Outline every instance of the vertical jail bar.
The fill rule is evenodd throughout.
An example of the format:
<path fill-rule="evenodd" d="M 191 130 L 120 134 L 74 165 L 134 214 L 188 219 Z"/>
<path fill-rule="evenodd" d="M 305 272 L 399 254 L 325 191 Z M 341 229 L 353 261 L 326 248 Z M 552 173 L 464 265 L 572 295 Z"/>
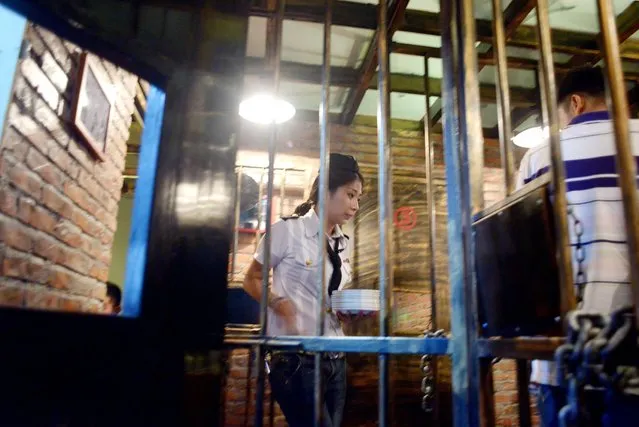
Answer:
<path fill-rule="evenodd" d="M 508 69 L 506 51 L 506 40 L 502 7 L 502 0 L 493 0 L 493 48 L 496 65 L 497 79 L 497 104 L 501 162 L 504 172 L 505 194 L 508 195 L 513 192 L 514 188 L 513 171 L 514 173 L 514 165 L 511 147 L 512 128 L 511 119 L 511 109 L 508 76 Z"/>
<path fill-rule="evenodd" d="M 284 216 L 284 202 L 286 194 L 286 188 L 287 170 L 285 167 L 282 171 L 282 177 L 280 185 L 281 185 L 280 190 L 280 203 L 279 214 L 280 216 Z"/>
<path fill-rule="evenodd" d="M 243 169 L 241 166 L 237 169 L 236 175 L 237 179 L 236 186 L 236 195 L 234 211 L 233 247 L 233 251 L 231 255 L 231 264 L 229 276 L 229 282 L 233 281 L 235 277 L 236 256 L 237 256 L 239 241 L 239 231 L 241 192 Z"/>
<path fill-rule="evenodd" d="M 257 224 L 255 232 L 254 250 L 258 250 L 257 249 L 261 235 L 262 207 L 262 203 L 261 203 L 264 193 L 264 183 L 265 169 L 262 169 L 260 176 L 260 180 L 258 190 L 257 219 Z"/>
<path fill-rule="evenodd" d="M 468 173 L 467 128 L 464 123 L 465 115 L 459 111 L 465 107 L 463 103 L 465 86 L 457 83 L 457 76 L 465 71 L 459 63 L 464 46 L 460 44 L 460 25 L 466 25 L 458 19 L 459 8 L 463 5 L 461 0 L 441 0 L 440 5 L 441 14 L 443 75 L 442 80 L 443 120 L 448 209 L 448 242 L 452 337 L 450 342 L 452 355 L 453 414 L 455 427 L 477 427 L 479 423 L 479 405 L 477 392 L 479 388 L 478 365 L 476 342 L 477 335 L 475 322 L 469 315 L 473 313 L 472 295 L 467 291 L 473 287 L 473 250 L 470 239 L 471 206 L 470 182 Z M 474 38 L 474 22 L 471 22 L 471 28 L 465 28 Z M 474 43 L 470 46 L 474 51 Z"/>
<path fill-rule="evenodd" d="M 548 0 L 537 0 L 537 29 L 541 54 L 540 90 L 544 131 L 549 132 L 550 143 L 552 178 L 552 185 L 554 189 L 554 199 L 553 206 L 557 244 L 560 278 L 560 305 L 563 316 L 575 307 L 575 293 L 573 284 L 572 266 L 568 225 L 565 173 L 561 155 L 558 114 L 556 99 L 556 88 L 549 19 Z"/>
<path fill-rule="evenodd" d="M 483 131 L 481 121 L 481 113 L 478 76 L 477 55 L 475 47 L 476 41 L 476 36 L 473 0 L 462 0 L 462 7 L 459 12 L 461 25 L 459 26 L 460 38 L 460 60 L 463 66 L 459 68 L 460 75 L 464 78 L 459 82 L 464 90 L 459 92 L 460 112 L 465 116 L 460 122 L 462 130 L 468 139 L 466 148 L 468 152 L 466 159 L 470 176 L 471 206 L 472 214 L 476 214 L 484 208 L 483 183 L 484 149 Z"/>
<path fill-rule="evenodd" d="M 598 6 L 600 26 L 603 37 L 602 46 L 604 53 L 605 68 L 608 84 L 608 106 L 612 114 L 616 149 L 616 168 L 619 175 L 619 185 L 622 193 L 626 230 L 628 238 L 628 245 L 634 306 L 637 325 L 639 328 L 639 213 L 638 209 L 639 199 L 637 194 L 636 181 L 637 169 L 629 132 L 629 110 L 620 55 L 615 13 L 612 2 L 597 0 Z"/>
<path fill-rule="evenodd" d="M 484 155 L 484 144 L 480 101 L 476 44 L 476 35 L 473 0 L 461 0 L 461 7 L 458 11 L 459 21 L 460 65 L 458 71 L 461 77 L 458 95 L 460 118 L 460 135 L 463 140 L 460 146 L 461 152 L 460 159 L 462 163 L 461 174 L 462 198 L 465 187 L 470 193 L 470 209 L 467 213 L 462 199 L 461 212 L 462 239 L 465 256 L 464 287 L 465 297 L 465 315 L 468 349 L 469 383 L 475 382 L 478 386 L 484 381 L 492 383 L 492 363 L 479 363 L 477 356 L 477 336 L 476 284 L 474 272 L 474 241 L 471 233 L 472 215 L 478 213 L 484 208 L 483 179 Z M 469 402 L 479 400 L 480 413 L 483 413 L 484 427 L 491 427 L 495 425 L 494 408 L 494 394 L 491 389 L 480 388 L 471 392 L 469 396 Z M 469 422 L 473 422 L 473 414 L 469 414 L 470 418 Z M 469 403 L 471 409 L 474 403 Z M 473 379 L 478 374 L 478 379 Z"/>
<path fill-rule="evenodd" d="M 377 118 L 378 140 L 378 160 L 379 234 L 379 289 L 380 293 L 379 336 L 385 336 L 389 335 L 389 294 L 392 290 L 393 284 L 392 261 L 392 230 L 391 226 L 392 204 L 392 187 L 391 164 L 390 133 L 390 69 L 388 43 L 388 0 L 380 0 L 378 8 L 378 88 L 379 98 Z M 388 425 L 389 381 L 389 357 L 385 354 L 379 354 L 379 393 L 378 424 L 383 427 Z"/>
<path fill-rule="evenodd" d="M 425 167 L 427 191 L 427 206 L 429 213 L 429 231 L 428 236 L 429 258 L 429 270 L 431 301 L 431 331 L 437 330 L 437 307 L 435 251 L 436 229 L 436 209 L 434 197 L 433 181 L 434 167 L 434 150 L 431 132 L 432 123 L 431 121 L 430 100 L 429 57 L 424 57 L 424 84 L 425 104 L 424 127 L 425 157 Z M 439 424 L 439 396 L 438 389 L 435 385 L 434 390 L 432 418 L 432 422 L 435 426 Z M 438 359 L 433 356 L 432 363 L 432 373 L 433 377 L 437 382 L 437 373 Z"/>
<path fill-rule="evenodd" d="M 496 66 L 497 80 L 497 102 L 501 165 L 504 173 L 504 193 L 507 197 L 515 190 L 514 174 L 514 162 L 511 147 L 512 130 L 511 115 L 511 108 L 508 77 L 508 68 L 506 52 L 506 40 L 502 4 L 502 0 L 493 0 L 493 48 Z M 520 427 L 529 427 L 531 422 L 528 385 L 528 361 L 521 359 L 516 359 L 517 371 L 518 405 Z M 490 375 L 483 378 L 484 388 L 488 387 L 493 388 L 493 379 Z M 494 409 L 491 417 L 494 425 Z M 487 365 L 492 369 L 492 363 Z"/>
<path fill-rule="evenodd" d="M 319 175 L 318 214 L 320 222 L 319 227 L 319 244 L 321 248 L 319 260 L 318 276 L 317 281 L 318 293 L 316 335 L 321 337 L 324 333 L 324 324 L 326 277 L 325 269 L 327 244 L 326 234 L 327 230 L 327 213 L 326 204 L 328 196 L 328 177 L 330 165 L 330 125 L 329 121 L 330 99 L 331 56 L 331 32 L 333 0 L 325 0 L 325 12 L 323 40 L 322 89 L 319 117 L 320 137 L 320 168 Z M 315 353 L 314 367 L 314 427 L 322 427 L 323 402 L 322 367 L 321 363 L 322 353 Z"/>
<path fill-rule="evenodd" d="M 262 269 L 262 291 L 260 305 L 260 337 L 266 336 L 267 318 L 269 273 L 270 269 L 271 241 L 272 209 L 274 186 L 274 170 L 275 154 L 278 132 L 277 124 L 274 120 L 270 125 L 268 174 L 267 185 L 267 197 L 265 221 L 264 262 Z M 279 91 L 280 79 L 282 30 L 285 0 L 278 0 L 275 21 L 273 79 L 272 97 L 276 98 Z M 263 426 L 265 376 L 264 367 L 265 346 L 258 344 L 256 354 L 257 375 L 256 396 L 255 426 L 259 427 Z"/>

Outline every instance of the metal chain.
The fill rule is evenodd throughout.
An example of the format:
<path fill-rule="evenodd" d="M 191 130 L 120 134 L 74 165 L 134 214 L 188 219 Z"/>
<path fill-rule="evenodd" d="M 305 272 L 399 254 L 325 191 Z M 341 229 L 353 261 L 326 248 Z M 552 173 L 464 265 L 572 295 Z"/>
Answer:
<path fill-rule="evenodd" d="M 571 312 L 567 315 L 568 335 L 566 344 L 559 347 L 554 355 L 559 367 L 558 375 L 559 385 L 568 390 L 566 406 L 560 411 L 559 417 L 561 427 L 570 427 L 588 424 L 603 414 L 592 414 L 590 408 L 583 404 L 582 395 L 586 389 L 593 389 L 605 390 L 607 396 L 616 393 L 634 394 L 639 392 L 639 372 L 637 365 L 639 350 L 632 309 L 622 309 L 609 316 L 577 310 Z"/>
<path fill-rule="evenodd" d="M 582 238 L 584 231 L 583 224 L 575 215 L 572 207 L 568 207 L 568 216 L 573 220 L 574 235 L 576 236 L 576 245 L 574 255 L 578 265 L 575 281 L 575 285 L 577 293 L 577 302 L 579 306 L 583 301 L 584 288 L 587 282 L 587 278 L 584 269 L 585 253 L 585 249 L 583 245 Z"/>
<path fill-rule="evenodd" d="M 423 375 L 421 386 L 421 390 L 423 394 L 422 403 L 422 410 L 425 412 L 430 413 L 434 411 L 435 397 L 435 381 L 433 365 L 437 360 L 431 355 L 424 355 L 421 359 L 420 369 Z M 444 336 L 446 332 L 442 329 L 435 331 L 426 331 L 424 334 L 424 338 L 435 338 Z"/>

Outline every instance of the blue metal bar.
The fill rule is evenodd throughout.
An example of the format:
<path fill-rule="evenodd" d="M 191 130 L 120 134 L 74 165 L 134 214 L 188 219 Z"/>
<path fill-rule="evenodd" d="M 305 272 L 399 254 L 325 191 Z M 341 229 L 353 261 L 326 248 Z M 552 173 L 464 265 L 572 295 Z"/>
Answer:
<path fill-rule="evenodd" d="M 452 372 L 454 426 L 459 427 L 475 427 L 479 425 L 479 390 L 478 361 L 475 347 L 476 329 L 472 310 L 473 250 L 470 239 L 471 227 L 471 196 L 470 192 L 467 125 L 465 116 L 459 110 L 465 107 L 465 63 L 460 65 L 461 58 L 468 57 L 468 43 L 460 39 L 463 32 L 461 26 L 469 24 L 465 18 L 462 25 L 459 17 L 465 13 L 472 15 L 472 10 L 462 9 L 463 1 L 459 0 L 454 1 L 442 0 L 440 4 L 441 12 L 443 76 L 442 83 L 444 147 L 447 184 L 448 222 L 449 277 L 451 300 L 451 324 L 452 330 L 451 349 L 453 365 Z M 470 28 L 464 29 L 466 38 L 473 36 L 474 21 Z"/>
<path fill-rule="evenodd" d="M 451 354 L 451 341 L 447 338 L 418 338 L 396 337 L 309 337 L 292 336 L 272 337 L 261 338 L 257 337 L 234 336 L 226 336 L 225 345 L 236 346 L 260 345 L 266 347 L 276 348 L 280 347 L 293 348 L 310 352 L 338 352 L 355 353 L 406 354 L 424 355 L 422 354 L 443 355 Z"/>
<path fill-rule="evenodd" d="M 0 119 L 4 125 L 6 121 L 6 115 L 7 107 L 11 98 L 14 78 L 19 59 L 23 39 L 26 25 L 26 19 L 20 15 L 0 4 L 0 28 L 2 28 L 2 37 L 0 37 Z M 0 130 L 1 137 L 4 126 Z"/>
<path fill-rule="evenodd" d="M 137 317 L 140 313 L 146 263 L 148 242 L 150 227 L 159 150 L 162 130 L 164 110 L 166 96 L 162 90 L 152 85 L 147 98 L 147 109 L 145 115 L 145 123 L 141 140 L 141 150 L 138 166 L 138 179 L 136 183 L 132 216 L 132 221 L 126 265 L 122 315 Z"/>

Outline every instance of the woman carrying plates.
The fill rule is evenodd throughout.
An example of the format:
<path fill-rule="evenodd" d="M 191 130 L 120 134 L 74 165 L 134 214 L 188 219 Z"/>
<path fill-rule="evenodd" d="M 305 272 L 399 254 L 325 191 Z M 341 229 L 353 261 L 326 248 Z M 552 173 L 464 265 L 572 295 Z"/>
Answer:
<path fill-rule="evenodd" d="M 282 336 L 291 335 L 314 336 L 316 332 L 317 305 L 319 301 L 317 282 L 322 238 L 327 239 L 326 274 L 327 282 L 324 288 L 327 312 L 325 316 L 324 336 L 344 336 L 341 323 L 336 314 L 329 310 L 331 294 L 351 281 L 351 268 L 347 248 L 349 238 L 342 231 L 340 226 L 352 219 L 358 210 L 364 183 L 357 161 L 351 156 L 333 153 L 330 158 L 326 211 L 328 224 L 326 236 L 319 236 L 320 221 L 318 215 L 319 176 L 314 180 L 309 199 L 297 207 L 293 216 L 281 219 L 272 225 L 270 267 L 273 271 L 273 280 L 269 290 L 267 332 L 268 336 Z M 311 353 L 272 351 L 268 363 L 270 380 L 273 395 L 280 406 L 290 427 L 308 427 L 313 425 L 314 357 Z M 324 388 L 324 407 L 323 420 L 325 427 L 340 427 L 344 408 L 346 391 L 346 365 L 343 353 L 324 353 L 322 363 L 322 372 Z M 264 239 L 260 243 L 244 280 L 244 290 L 260 302 L 262 290 L 262 272 Z"/>

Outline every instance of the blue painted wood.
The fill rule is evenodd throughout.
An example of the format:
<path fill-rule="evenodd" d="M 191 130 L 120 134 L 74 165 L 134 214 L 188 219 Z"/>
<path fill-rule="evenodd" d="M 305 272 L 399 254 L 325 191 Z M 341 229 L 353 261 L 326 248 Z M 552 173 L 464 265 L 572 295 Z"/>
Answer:
<path fill-rule="evenodd" d="M 448 228 L 449 278 L 451 301 L 451 322 L 452 336 L 451 340 L 453 403 L 453 421 L 455 427 L 479 427 L 479 368 L 476 345 L 477 335 L 472 301 L 473 263 L 472 243 L 470 239 L 471 227 L 471 198 L 468 171 L 467 141 L 464 135 L 465 126 L 463 116 L 459 112 L 457 102 L 463 105 L 463 64 L 459 64 L 458 59 L 461 55 L 460 43 L 457 43 L 460 29 L 457 14 L 461 6 L 461 1 L 442 0 L 440 17 L 442 24 L 442 57 L 444 69 L 442 83 L 444 151 L 446 171 L 448 210 Z"/>
<path fill-rule="evenodd" d="M 134 199 L 131 230 L 125 276 L 125 289 L 123 301 L 123 316 L 139 316 L 140 310 L 148 246 L 147 248 L 154 194 L 154 188 L 163 120 L 165 101 L 164 91 L 152 85 L 147 98 L 147 109 L 145 115 L 145 124 L 142 136 L 138 168 L 138 177 Z"/>
<path fill-rule="evenodd" d="M 0 4 L 0 27 L 2 31 L 0 38 L 0 118 L 3 124 L 6 120 L 6 115 L 8 104 L 10 100 L 15 72 L 19 57 L 26 24 L 26 19 L 22 16 Z"/>
<path fill-rule="evenodd" d="M 407 354 L 422 355 L 426 354 L 439 355 L 451 354 L 451 341 L 447 338 L 418 338 L 396 337 L 314 337 L 283 336 L 261 339 L 257 338 L 249 340 L 245 345 L 262 344 L 267 347 L 293 347 L 312 352 L 338 352 L 384 354 Z M 233 345 L 235 341 L 231 338 L 227 343 Z"/>

